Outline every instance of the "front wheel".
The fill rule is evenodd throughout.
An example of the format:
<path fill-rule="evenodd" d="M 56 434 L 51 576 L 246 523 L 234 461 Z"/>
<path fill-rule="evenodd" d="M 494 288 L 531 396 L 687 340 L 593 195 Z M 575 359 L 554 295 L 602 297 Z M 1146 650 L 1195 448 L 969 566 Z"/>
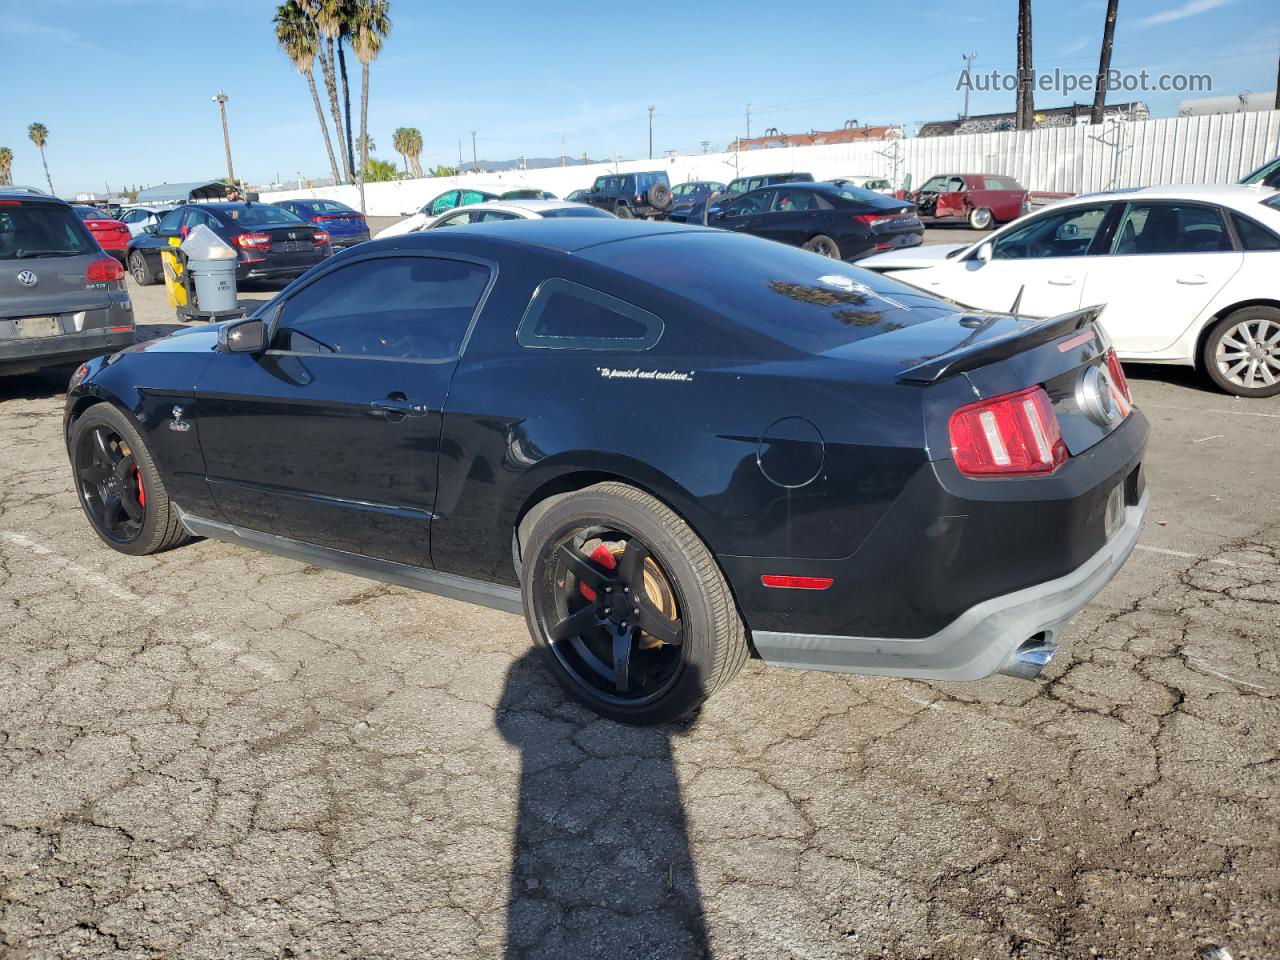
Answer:
<path fill-rule="evenodd" d="M 978 208 L 973 210 L 969 213 L 968 220 L 970 227 L 975 230 L 984 231 L 991 229 L 994 224 L 994 217 L 991 211 L 986 208 Z"/>
<path fill-rule="evenodd" d="M 138 556 L 151 554 L 180 545 L 190 538 L 181 524 L 151 455 L 127 416 L 106 402 L 94 405 L 74 423 L 69 440 L 69 449 L 75 487 L 83 510 L 95 532 L 107 545 L 122 553 Z"/>
<path fill-rule="evenodd" d="M 804 249 L 834 259 L 842 259 L 839 247 L 835 240 L 825 235 L 817 235 L 802 245 Z"/>
<path fill-rule="evenodd" d="M 536 520 L 523 546 L 522 598 L 529 628 L 556 678 L 570 694 L 596 712 L 629 724 L 657 724 L 685 717 L 738 672 L 747 657 L 745 631 L 724 577 L 707 547 L 677 514 L 649 494 L 619 482 L 606 482 L 560 497 Z"/>
<path fill-rule="evenodd" d="M 1201 360 L 1206 371 L 1215 384 L 1225 392 L 1241 397 L 1262 398 L 1280 394 L 1280 309 L 1263 306 L 1251 306 L 1233 311 L 1214 325 L 1204 343 Z"/>

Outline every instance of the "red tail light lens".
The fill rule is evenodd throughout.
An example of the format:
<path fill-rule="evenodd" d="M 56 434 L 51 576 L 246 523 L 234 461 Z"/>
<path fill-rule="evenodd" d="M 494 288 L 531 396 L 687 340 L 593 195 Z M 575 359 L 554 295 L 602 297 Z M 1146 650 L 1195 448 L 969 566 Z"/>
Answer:
<path fill-rule="evenodd" d="M 1037 386 L 960 408 L 950 417 L 949 428 L 953 459 L 961 473 L 975 477 L 1025 477 L 1051 474 L 1070 457 L 1062 437 L 1060 427 L 1047 393 L 1042 387 Z"/>
<path fill-rule="evenodd" d="M 336 218 L 330 215 L 317 215 L 310 218 L 310 222 L 318 224 L 331 221 Z"/>
<path fill-rule="evenodd" d="M 124 276 L 124 270 L 121 264 L 113 258 L 109 257 L 91 261 L 88 266 L 86 272 L 86 283 L 106 283 L 121 280 Z"/>
<path fill-rule="evenodd" d="M 314 246 L 322 246 L 331 243 L 331 237 L 328 232 L 321 230 L 313 233 L 312 238 Z"/>
<path fill-rule="evenodd" d="M 250 250 L 256 250 L 269 249 L 271 245 L 271 239 L 270 235 L 262 233 L 245 233 L 234 236 L 231 241 L 237 246 L 243 249 Z"/>
<path fill-rule="evenodd" d="M 867 227 L 872 228 L 895 219 L 893 215 L 871 214 L 856 214 L 852 216 L 853 220 Z"/>
<path fill-rule="evenodd" d="M 1114 349 L 1109 349 L 1106 358 L 1107 366 L 1112 386 L 1113 397 L 1122 420 L 1132 410 L 1132 402 L 1130 390 L 1126 377 Z"/>

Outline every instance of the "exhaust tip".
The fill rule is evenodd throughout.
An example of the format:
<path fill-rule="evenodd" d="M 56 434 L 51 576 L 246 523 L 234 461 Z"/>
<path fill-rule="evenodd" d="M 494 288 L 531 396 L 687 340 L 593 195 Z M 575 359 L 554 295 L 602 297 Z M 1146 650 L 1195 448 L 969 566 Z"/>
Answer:
<path fill-rule="evenodd" d="M 1002 675 L 1028 680 L 1035 679 L 1049 663 L 1058 650 L 1058 645 L 1049 641 L 1048 634 L 1043 632 L 1029 638 L 1021 644 L 1006 663 L 998 672 Z"/>

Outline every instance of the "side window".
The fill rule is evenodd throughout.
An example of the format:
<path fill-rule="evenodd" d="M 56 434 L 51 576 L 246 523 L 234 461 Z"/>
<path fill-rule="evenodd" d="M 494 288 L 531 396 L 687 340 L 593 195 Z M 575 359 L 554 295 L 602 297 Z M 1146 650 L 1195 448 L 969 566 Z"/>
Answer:
<path fill-rule="evenodd" d="M 187 208 L 176 208 L 168 213 L 158 224 L 157 233 L 164 235 L 177 235 L 181 223 Z"/>
<path fill-rule="evenodd" d="M 773 190 L 758 190 L 745 196 L 736 204 L 739 209 L 737 215 L 751 215 L 769 211 L 773 204 L 777 191 Z"/>
<path fill-rule="evenodd" d="M 776 194 L 777 198 L 773 206 L 773 210 L 779 212 L 792 212 L 819 209 L 816 195 L 808 191 L 795 191 L 780 189 Z"/>
<path fill-rule="evenodd" d="M 920 188 L 920 192 L 926 193 L 937 192 L 942 192 L 948 179 L 944 176 L 938 176 L 930 179 Z"/>
<path fill-rule="evenodd" d="M 464 190 L 461 194 L 461 199 L 458 205 L 462 206 L 484 202 L 488 195 L 474 190 Z"/>
<path fill-rule="evenodd" d="M 1261 225 L 1239 214 L 1233 213 L 1233 221 L 1243 249 L 1247 251 L 1269 251 L 1280 250 L 1280 237 Z"/>
<path fill-rule="evenodd" d="M 465 213 L 461 213 L 446 217 L 437 224 L 436 229 L 447 227 L 467 224 L 471 222 L 472 215 L 469 211 Z"/>
<path fill-rule="evenodd" d="M 588 287 L 561 278 L 550 278 L 538 286 L 517 330 L 517 342 L 527 347 L 636 351 L 647 350 L 657 343 L 663 333 L 663 323 L 660 318 L 631 304 Z"/>
<path fill-rule="evenodd" d="M 385 257 L 355 262 L 322 276 L 286 300 L 273 341 L 274 348 L 292 352 L 403 360 L 447 360 L 458 356 L 473 315 L 491 276 L 487 267 L 468 262 L 439 258 L 409 257 Z"/>
<path fill-rule="evenodd" d="M 983 180 L 983 187 L 987 190 L 1005 190 L 1010 189 L 1007 185 L 1001 178 L 991 177 L 985 177 Z"/>
<path fill-rule="evenodd" d="M 1080 256 L 1086 255 L 1106 217 L 1108 207 L 1104 205 L 1079 207 L 1043 214 L 1030 220 L 996 240 L 993 249 L 993 257 L 997 259 L 1025 259 Z"/>
<path fill-rule="evenodd" d="M 438 215 L 452 209 L 457 206 L 459 191 L 448 191 L 436 199 L 432 204 L 430 213 L 433 215 Z"/>
<path fill-rule="evenodd" d="M 1230 251 L 1233 247 L 1220 213 L 1216 208 L 1199 205 L 1181 205 L 1174 203 L 1151 203 L 1147 204 L 1129 204 L 1118 229 L 1112 249 L 1113 255 L 1138 255 Z"/>
<path fill-rule="evenodd" d="M 489 211 L 478 211 L 472 214 L 472 223 L 493 222 L 520 219 L 514 214 L 502 211 L 487 210 Z"/>

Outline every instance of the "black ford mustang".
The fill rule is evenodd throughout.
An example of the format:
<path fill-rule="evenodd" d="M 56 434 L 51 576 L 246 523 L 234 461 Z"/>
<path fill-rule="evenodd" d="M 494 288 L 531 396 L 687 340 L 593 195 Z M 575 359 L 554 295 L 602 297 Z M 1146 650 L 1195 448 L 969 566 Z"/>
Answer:
<path fill-rule="evenodd" d="M 921 678 L 976 679 L 998 671 L 1031 677 L 1050 657 L 1065 624 L 1114 574 L 1135 544 L 1146 503 L 1141 463 L 1148 429 L 1091 309 L 1047 321 L 970 312 L 893 281 L 803 251 L 735 233 L 669 224 L 585 219 L 490 223 L 369 242 L 327 260 L 246 320 L 192 329 L 89 362 L 74 374 L 64 424 L 76 488 L 91 526 L 110 547 L 137 556 L 176 546 L 194 535 L 226 539 L 373 577 L 521 613 L 565 688 L 599 712 L 631 722 L 656 722 L 686 714 L 735 673 L 750 653 L 780 665 Z"/>

